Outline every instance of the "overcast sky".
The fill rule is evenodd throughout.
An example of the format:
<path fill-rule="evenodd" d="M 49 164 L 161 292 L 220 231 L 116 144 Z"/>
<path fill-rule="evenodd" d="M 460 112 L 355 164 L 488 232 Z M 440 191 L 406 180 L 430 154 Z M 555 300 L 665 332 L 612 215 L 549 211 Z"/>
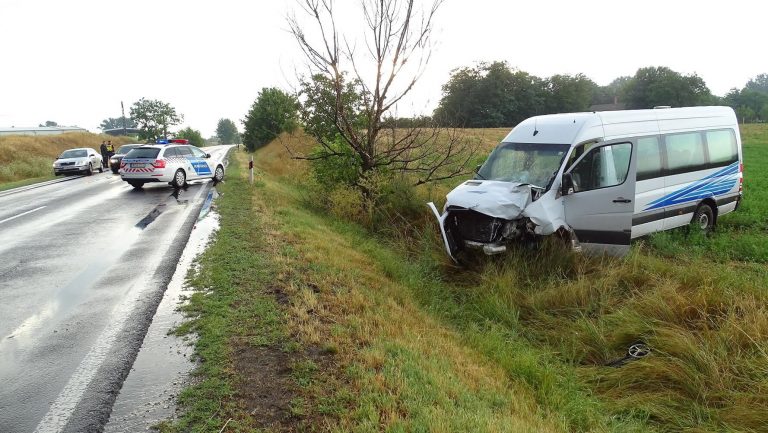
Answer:
<path fill-rule="evenodd" d="M 0 0 L 0 126 L 35 126 L 48 120 L 96 131 L 103 118 L 120 116 L 120 100 L 128 107 L 141 97 L 166 100 L 185 116 L 184 125 L 199 129 L 207 137 L 214 133 L 218 118 L 231 118 L 239 124 L 261 88 L 274 86 L 290 89 L 303 65 L 297 46 L 287 30 L 286 15 L 297 8 L 294 0 L 249 1 L 221 0 L 200 1 L 194 0 Z M 437 44 L 426 74 L 399 113 L 429 113 L 436 106 L 452 69 L 483 61 L 506 60 L 512 66 L 543 77 L 559 73 L 583 73 L 602 86 L 643 66 L 668 66 L 677 71 L 701 75 L 713 93 L 722 96 L 732 87 L 742 87 L 749 78 L 768 71 L 765 25 L 766 1 L 650 0 L 639 2 L 581 0 L 571 1 L 447 0 L 437 15 L 434 37 Z M 360 20 L 359 0 L 335 0 L 343 21 L 351 30 Z"/>

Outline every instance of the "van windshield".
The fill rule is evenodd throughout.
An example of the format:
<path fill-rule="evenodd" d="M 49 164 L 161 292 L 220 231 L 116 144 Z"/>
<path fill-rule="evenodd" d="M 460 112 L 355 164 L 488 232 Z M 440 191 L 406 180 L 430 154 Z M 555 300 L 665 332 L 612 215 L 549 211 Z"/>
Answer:
<path fill-rule="evenodd" d="M 541 188 L 545 188 L 559 168 L 570 145 L 564 144 L 516 143 L 505 142 L 498 145 L 490 155 L 478 172 L 478 178 L 486 180 L 493 180 L 513 182 L 527 184 Z"/>

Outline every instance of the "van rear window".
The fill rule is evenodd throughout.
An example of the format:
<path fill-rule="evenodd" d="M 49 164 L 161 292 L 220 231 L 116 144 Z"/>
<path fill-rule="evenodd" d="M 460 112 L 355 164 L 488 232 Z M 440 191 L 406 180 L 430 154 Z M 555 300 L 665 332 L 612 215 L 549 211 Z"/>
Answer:
<path fill-rule="evenodd" d="M 710 164 L 714 166 L 720 166 L 729 164 L 738 160 L 738 156 L 735 135 L 733 130 L 719 130 L 715 131 L 709 131 L 705 133 L 706 137 L 707 149 L 709 153 Z"/>
<path fill-rule="evenodd" d="M 160 149 L 148 147 L 142 148 L 136 148 L 129 151 L 124 158 L 127 159 L 135 159 L 142 158 L 151 159 L 155 159 L 159 153 Z"/>
<path fill-rule="evenodd" d="M 667 159 L 668 174 L 676 174 L 686 172 L 707 169 L 706 155 L 704 149 L 704 144 L 702 138 L 702 134 L 698 132 L 692 132 L 690 133 L 684 133 L 667 135 L 665 139 Z"/>

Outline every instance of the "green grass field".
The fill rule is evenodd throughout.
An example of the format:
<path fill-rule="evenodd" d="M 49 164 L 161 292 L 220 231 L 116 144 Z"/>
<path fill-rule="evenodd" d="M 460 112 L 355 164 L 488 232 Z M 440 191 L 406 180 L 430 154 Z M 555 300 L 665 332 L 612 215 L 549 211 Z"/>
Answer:
<path fill-rule="evenodd" d="M 385 431 L 744 432 L 768 432 L 768 239 L 766 190 L 768 177 L 768 125 L 747 125 L 742 129 L 745 165 L 745 201 L 737 212 L 723 217 L 712 236 L 686 235 L 683 230 L 662 233 L 634 242 L 631 254 L 623 258 L 590 257 L 565 251 L 559 245 L 546 243 L 540 250 L 517 249 L 504 256 L 485 259 L 468 268 L 457 268 L 446 258 L 434 224 L 410 227 L 408 231 L 384 230 L 374 234 L 356 224 L 324 214 L 312 205 L 314 191 L 304 184 L 305 164 L 287 159 L 283 146 L 276 142 L 255 154 L 260 172 L 255 187 L 247 189 L 242 179 L 220 204 L 222 215 L 240 215 L 230 220 L 221 249 L 207 254 L 235 269 L 264 269 L 259 279 L 243 280 L 237 272 L 197 276 L 212 293 L 199 298 L 226 303 L 193 310 L 197 317 L 224 325 L 265 303 L 263 286 L 280 295 L 269 311 L 270 324 L 279 323 L 279 335 L 290 336 L 291 352 L 324 354 L 292 365 L 293 390 L 288 424 L 262 424 L 236 410 L 227 411 L 237 432 L 257 427 L 270 431 Z M 275 328 L 254 326 L 227 333 L 213 327 L 222 345 L 211 346 L 203 327 L 200 352 L 215 347 L 216 381 L 208 392 L 233 407 L 248 407 L 248 401 L 235 384 L 259 379 L 236 361 L 244 340 L 255 349 L 273 343 Z M 225 421 L 215 400 L 203 398 L 194 413 L 198 423 L 185 424 L 184 430 Z M 644 341 L 652 350 L 651 355 L 618 368 L 605 365 L 623 355 L 629 343 Z M 226 249 L 226 239 L 233 237 L 258 239 L 259 253 Z M 444 195 L 443 187 L 421 189 L 418 194 Z M 245 291 L 235 299 L 219 298 L 234 289 Z M 497 131 L 480 131 L 491 146 Z M 255 295 L 248 302 L 248 284 Z M 249 194 L 254 205 L 243 205 Z M 228 314 L 226 301 L 236 308 Z"/>

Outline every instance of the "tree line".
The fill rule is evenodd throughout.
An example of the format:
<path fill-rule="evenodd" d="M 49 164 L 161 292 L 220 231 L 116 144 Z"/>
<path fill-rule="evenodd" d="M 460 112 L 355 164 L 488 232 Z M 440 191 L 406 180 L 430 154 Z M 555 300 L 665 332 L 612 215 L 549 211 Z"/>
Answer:
<path fill-rule="evenodd" d="M 761 74 L 749 80 L 743 89 L 732 88 L 723 98 L 713 95 L 703 79 L 695 74 L 686 75 L 665 67 L 642 67 L 632 76 L 618 77 L 606 86 L 598 85 L 584 74 L 569 75 L 559 74 L 543 78 L 512 68 L 505 62 L 497 61 L 454 70 L 449 79 L 442 87 L 442 97 L 432 116 L 400 117 L 382 116 L 381 123 L 383 127 L 414 128 L 425 128 L 436 124 L 443 127 L 464 127 L 479 128 L 513 126 L 531 116 L 555 113 L 601 110 L 643 109 L 658 106 L 682 106 L 725 105 L 734 108 L 740 122 L 768 122 L 768 74 Z M 274 88 L 263 88 L 243 121 L 244 129 L 243 142 L 251 151 L 268 143 L 284 131 L 292 131 L 300 124 L 313 136 L 326 138 L 335 134 L 336 97 L 342 102 L 343 109 L 353 111 L 367 96 L 357 81 L 342 76 L 342 85 L 336 85 L 321 74 L 302 79 L 297 95 Z M 352 125 L 365 119 L 352 119 Z"/>
<path fill-rule="evenodd" d="M 606 86 L 600 86 L 583 74 L 569 75 L 555 75 L 543 78 L 512 68 L 505 62 L 491 62 L 454 70 L 446 84 L 442 88 L 442 99 L 433 114 L 435 121 L 444 125 L 471 127 L 489 127 L 512 126 L 531 116 L 545 114 L 584 111 L 595 109 L 640 109 L 658 106 L 676 106 L 727 105 L 733 107 L 742 122 L 768 121 L 768 74 L 761 74 L 749 81 L 744 89 L 732 89 L 724 98 L 713 95 L 703 79 L 695 74 L 685 75 L 666 67 L 642 67 L 632 76 L 618 77 Z"/>
<path fill-rule="evenodd" d="M 229 144 L 235 144 L 240 143 L 241 137 L 236 125 L 232 120 L 223 118 L 217 122 L 216 135 L 208 139 L 204 139 L 200 131 L 189 126 L 174 132 L 173 127 L 180 124 L 184 118 L 183 114 L 177 112 L 171 104 L 160 100 L 142 98 L 130 106 L 130 117 L 106 118 L 100 123 L 100 129 L 104 130 L 125 128 L 138 129 L 138 139 L 153 142 L 159 139 L 176 138 L 189 140 L 189 143 L 199 147 L 214 143 Z"/>

